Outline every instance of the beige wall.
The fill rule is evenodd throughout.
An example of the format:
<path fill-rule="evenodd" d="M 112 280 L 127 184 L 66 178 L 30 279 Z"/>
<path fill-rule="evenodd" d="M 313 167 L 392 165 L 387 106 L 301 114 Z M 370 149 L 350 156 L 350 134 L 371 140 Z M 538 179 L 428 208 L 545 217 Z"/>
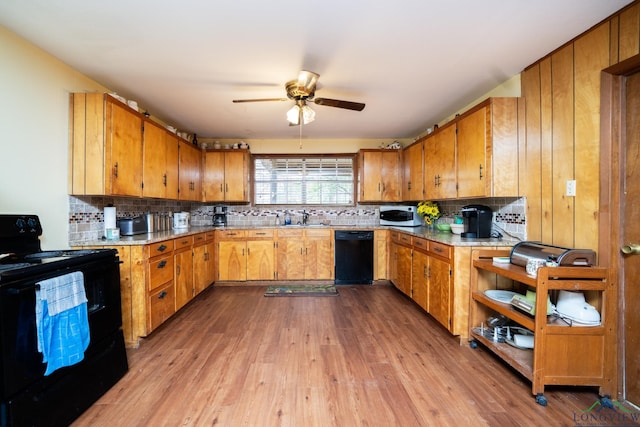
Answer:
<path fill-rule="evenodd" d="M 67 195 L 68 131 L 68 94 L 73 91 L 103 91 L 103 87 L 33 45 L 28 43 L 0 25 L 0 128 L 3 134 L 0 138 L 0 213 L 36 213 L 41 219 L 45 232 L 42 238 L 43 249 L 59 249 L 68 247 L 68 199 Z"/>

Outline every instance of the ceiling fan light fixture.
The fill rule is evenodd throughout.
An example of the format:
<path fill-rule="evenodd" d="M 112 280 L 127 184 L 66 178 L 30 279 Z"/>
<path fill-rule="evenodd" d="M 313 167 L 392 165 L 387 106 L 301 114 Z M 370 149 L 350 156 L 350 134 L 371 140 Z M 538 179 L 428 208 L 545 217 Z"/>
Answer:
<path fill-rule="evenodd" d="M 291 109 L 287 111 L 286 116 L 289 123 L 293 125 L 299 125 L 300 108 L 298 105 L 294 105 Z"/>
<path fill-rule="evenodd" d="M 300 106 L 295 104 L 291 109 L 287 111 L 286 115 L 288 122 L 292 125 L 299 125 L 302 118 L 302 123 L 306 125 L 314 121 L 316 113 L 309 106 L 305 105 Z"/>
<path fill-rule="evenodd" d="M 314 110 L 312 110 L 309 106 L 305 105 L 303 107 L 302 105 L 302 110 L 303 122 L 305 125 L 314 121 L 315 119 L 316 114 Z"/>

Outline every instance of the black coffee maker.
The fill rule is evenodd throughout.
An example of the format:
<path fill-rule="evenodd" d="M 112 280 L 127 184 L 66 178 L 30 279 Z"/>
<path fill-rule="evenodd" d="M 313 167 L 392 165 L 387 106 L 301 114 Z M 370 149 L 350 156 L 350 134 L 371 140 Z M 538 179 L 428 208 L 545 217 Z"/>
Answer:
<path fill-rule="evenodd" d="M 214 206 L 213 215 L 213 226 L 219 227 L 223 227 L 227 225 L 227 207 L 225 206 Z"/>
<path fill-rule="evenodd" d="M 461 211 L 464 223 L 464 231 L 461 233 L 461 237 L 466 238 L 488 238 L 491 236 L 492 222 L 492 209 L 486 205 L 468 205 L 463 207 Z"/>

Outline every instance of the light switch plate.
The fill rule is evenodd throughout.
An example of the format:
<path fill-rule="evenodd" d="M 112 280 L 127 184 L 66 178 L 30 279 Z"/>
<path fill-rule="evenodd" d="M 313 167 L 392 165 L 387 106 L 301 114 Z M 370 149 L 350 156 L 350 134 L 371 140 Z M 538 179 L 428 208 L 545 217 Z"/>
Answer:
<path fill-rule="evenodd" d="M 566 184 L 566 196 L 576 196 L 576 181 L 574 180 L 568 180 Z"/>

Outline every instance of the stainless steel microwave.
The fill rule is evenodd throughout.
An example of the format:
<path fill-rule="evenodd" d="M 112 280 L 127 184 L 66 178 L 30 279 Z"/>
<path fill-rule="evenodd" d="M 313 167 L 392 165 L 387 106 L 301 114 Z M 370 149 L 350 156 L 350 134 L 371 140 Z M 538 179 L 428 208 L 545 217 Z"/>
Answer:
<path fill-rule="evenodd" d="M 395 226 L 417 227 L 425 224 L 417 211 L 417 206 L 384 205 L 380 207 L 380 225 Z"/>

